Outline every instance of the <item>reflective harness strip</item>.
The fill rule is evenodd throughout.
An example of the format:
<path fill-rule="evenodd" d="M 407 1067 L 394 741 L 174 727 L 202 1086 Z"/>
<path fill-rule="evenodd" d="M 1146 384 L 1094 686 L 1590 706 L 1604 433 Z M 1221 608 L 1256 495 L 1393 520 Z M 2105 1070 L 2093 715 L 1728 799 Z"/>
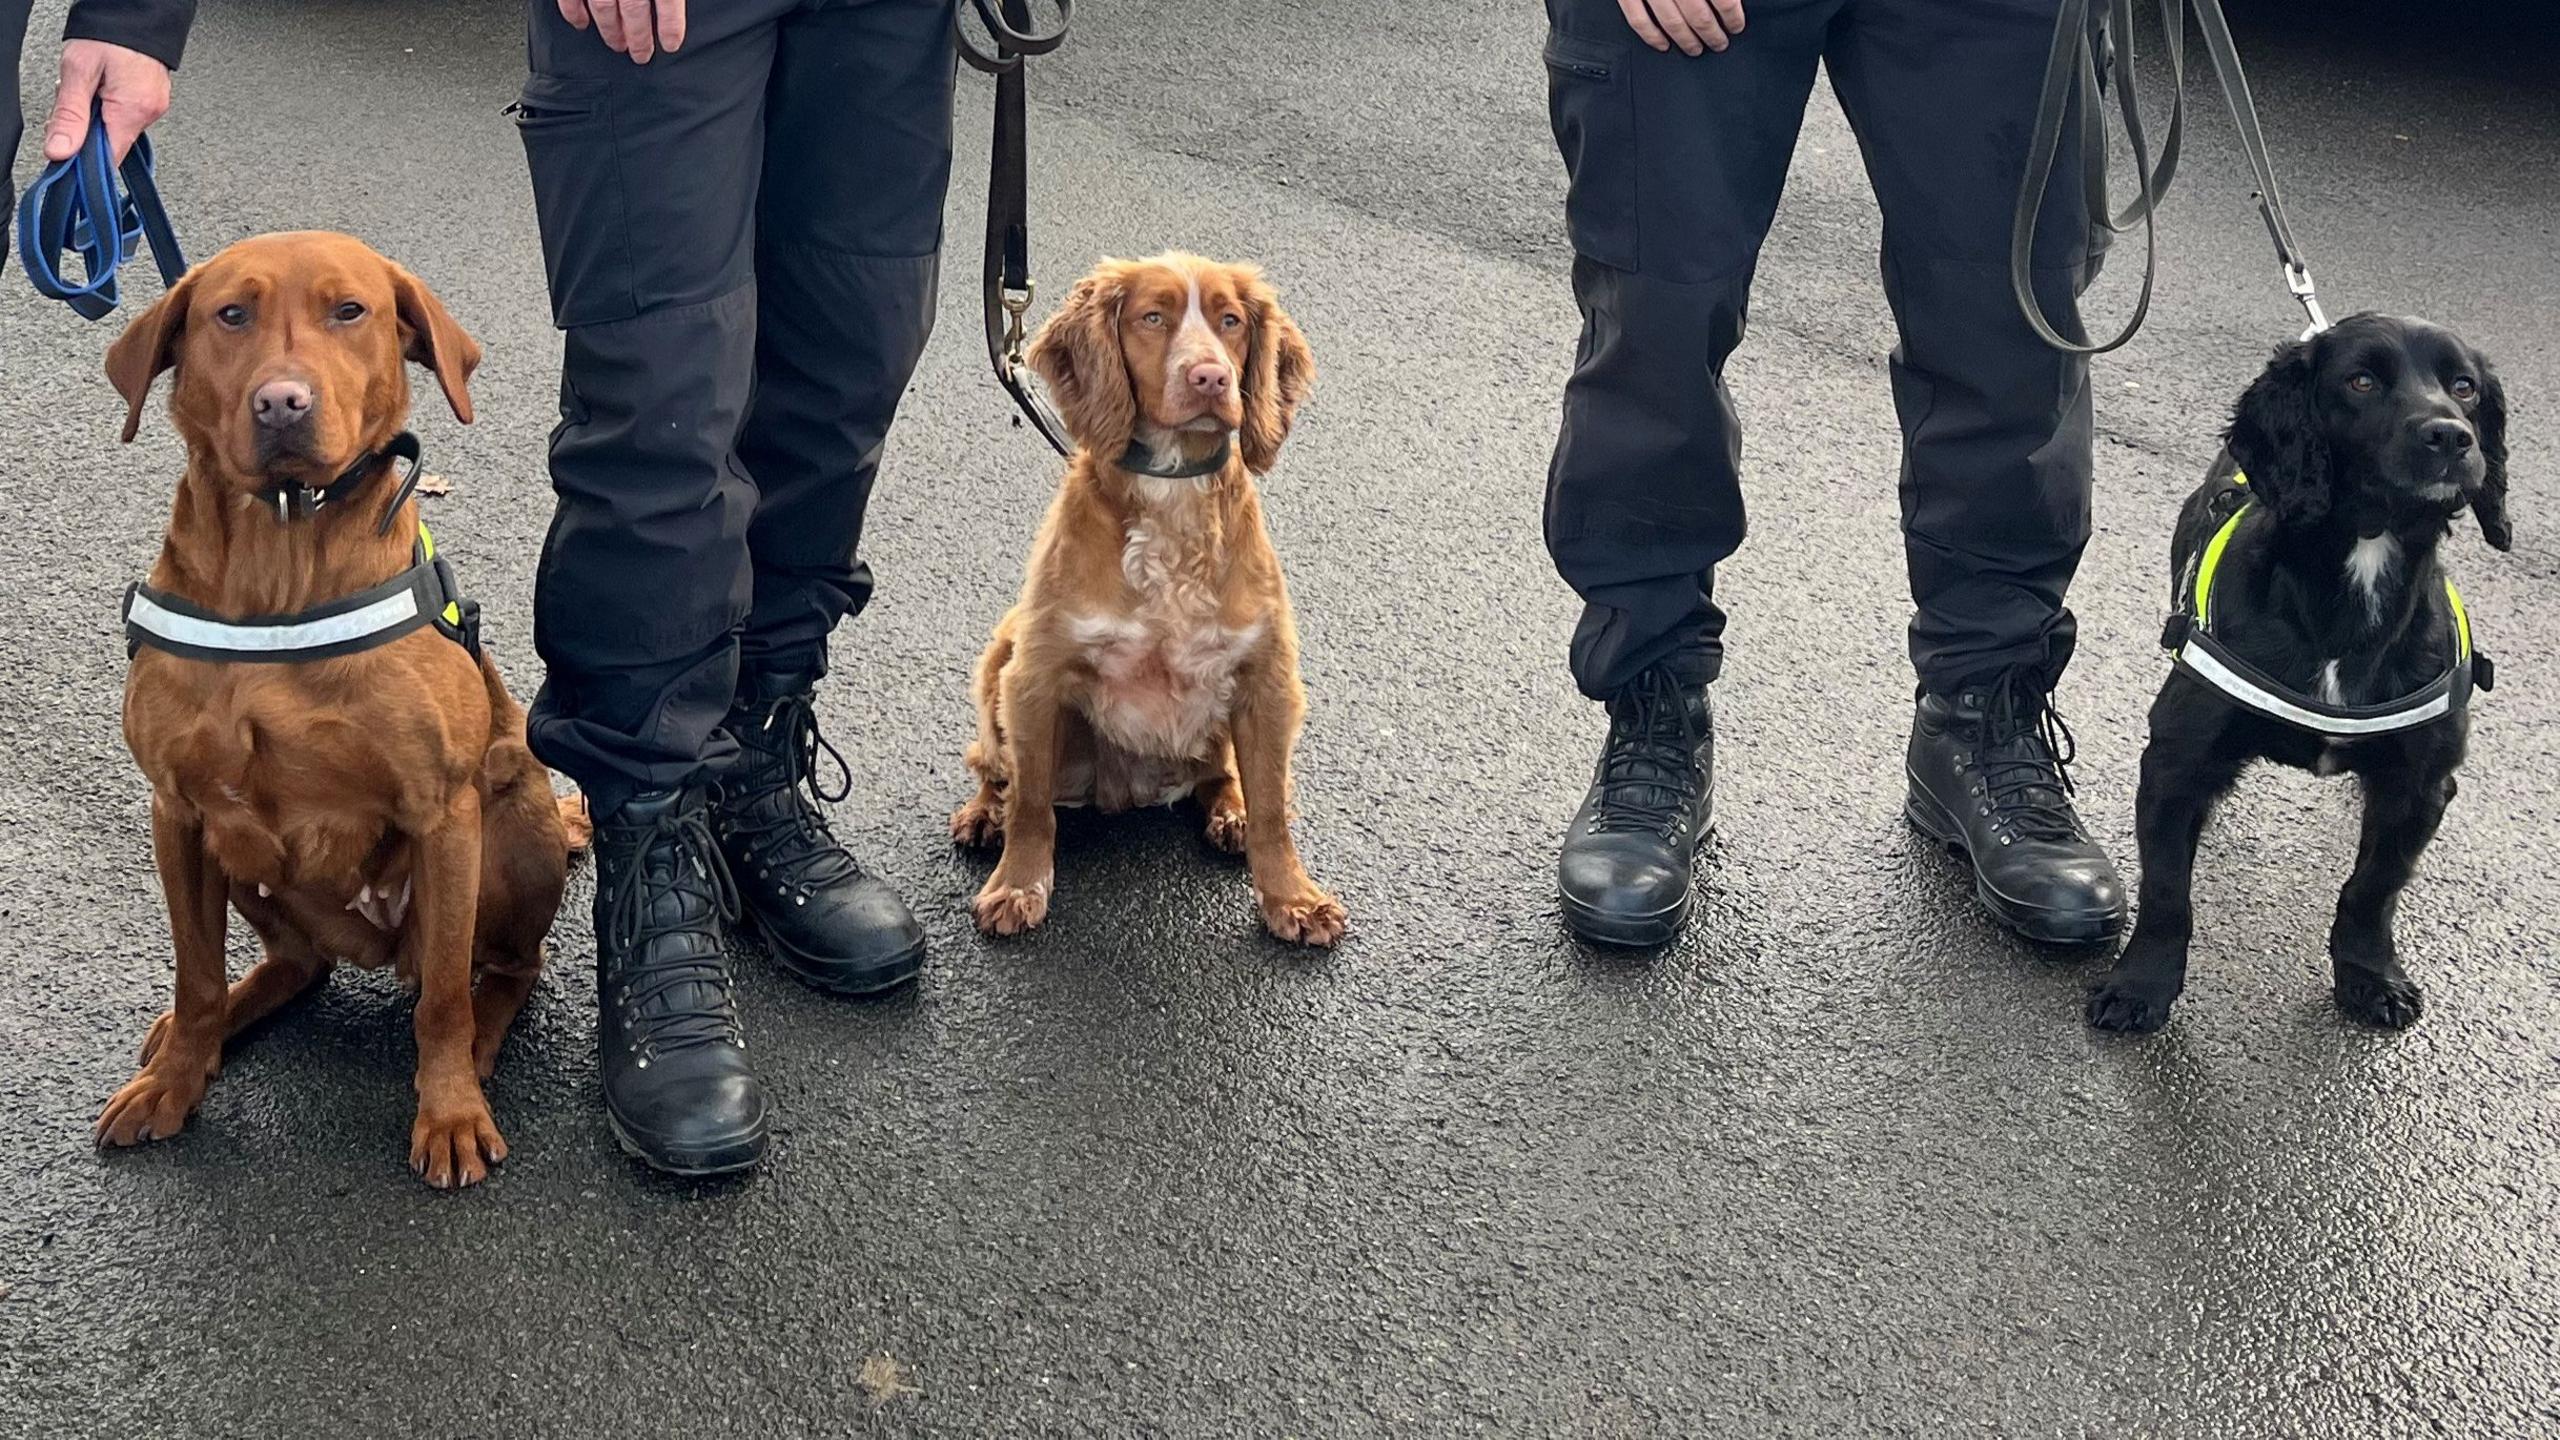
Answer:
<path fill-rule="evenodd" d="M 2180 669 L 2248 710 L 2313 733 L 2342 737 L 2362 737 L 2414 729 L 2465 709 L 2475 684 L 2486 690 L 2491 682 L 2488 658 L 2474 652 L 2468 612 L 2449 577 L 2443 582 L 2455 628 L 2456 654 L 2446 673 L 2414 693 L 2380 705 L 2348 706 L 2333 704 L 2282 684 L 2223 645 L 2212 633 L 2213 595 L 2221 564 L 2236 532 L 2255 502 L 2244 502 L 2222 523 L 2200 554 L 2182 612 L 2172 617 L 2164 641 Z M 2234 474 L 2235 484 L 2246 486 L 2246 476 Z"/>
<path fill-rule="evenodd" d="M 431 532 L 421 523 L 412 566 L 380 585 L 296 614 L 233 621 L 140 582 L 129 588 L 122 613 L 130 657 L 146 647 L 193 659 L 245 663 L 300 663 L 340 657 L 380 647 L 430 624 L 478 656 L 478 605 L 461 597 L 449 564 L 437 556 Z"/>

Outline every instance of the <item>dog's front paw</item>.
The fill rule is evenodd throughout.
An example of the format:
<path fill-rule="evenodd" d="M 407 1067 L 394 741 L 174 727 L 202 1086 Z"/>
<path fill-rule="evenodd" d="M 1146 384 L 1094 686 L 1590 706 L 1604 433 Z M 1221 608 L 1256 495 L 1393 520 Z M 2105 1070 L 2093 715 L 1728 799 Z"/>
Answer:
<path fill-rule="evenodd" d="M 1341 902 L 1320 889 L 1310 887 L 1306 892 L 1281 897 L 1261 896 L 1260 906 L 1266 927 L 1272 935 L 1286 942 L 1324 947 L 1331 947 L 1340 940 L 1347 926 L 1347 913 Z"/>
<path fill-rule="evenodd" d="M 2394 965 L 2380 971 L 2346 966 L 2337 967 L 2334 978 L 2334 995 L 2339 1008 L 2356 1021 L 2393 1031 L 2409 1027 L 2421 1017 L 2423 1006 L 2421 989 Z"/>
<path fill-rule="evenodd" d="M 1023 933 L 1040 925 L 1046 919 L 1051 883 L 1047 878 L 1025 885 L 1011 884 L 1000 874 L 991 878 L 971 904 L 978 928 L 987 933 L 1006 936 Z"/>
<path fill-rule="evenodd" d="M 124 1147 L 147 1141 L 170 1139 L 180 1133 L 202 1098 L 219 1060 L 191 1061 L 169 1048 L 169 1034 L 156 1025 L 147 1045 L 153 1058 L 108 1100 L 93 1129 L 93 1140 L 101 1146 Z"/>
<path fill-rule="evenodd" d="M 2149 1034 L 2158 1031 L 2167 1021 L 2181 988 L 2117 972 L 2112 972 L 2090 988 L 2085 1014 L 2088 1023 L 2095 1028 L 2123 1034 Z"/>
<path fill-rule="evenodd" d="M 410 1167 L 430 1185 L 440 1190 L 470 1186 L 486 1179 L 490 1167 L 506 1159 L 508 1149 L 484 1100 L 475 1093 L 467 1102 L 435 1108 L 422 1104 L 413 1127 Z"/>

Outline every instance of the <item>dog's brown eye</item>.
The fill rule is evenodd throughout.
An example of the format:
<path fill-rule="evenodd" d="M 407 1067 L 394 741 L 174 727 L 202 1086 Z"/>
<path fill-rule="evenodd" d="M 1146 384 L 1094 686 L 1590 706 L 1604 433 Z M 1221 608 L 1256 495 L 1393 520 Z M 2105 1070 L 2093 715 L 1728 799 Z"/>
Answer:
<path fill-rule="evenodd" d="M 340 323 L 352 323 L 361 319 L 368 313 L 365 306 L 359 302 L 350 301 L 340 304 L 333 312 L 333 318 Z"/>
<path fill-rule="evenodd" d="M 1142 322 L 1150 327 L 1161 328 L 1164 323 L 1164 317 L 1160 311 L 1148 311 L 1142 317 Z"/>
<path fill-rule="evenodd" d="M 1232 331 L 1240 327 L 1242 323 L 1242 317 L 1232 313 L 1222 317 L 1222 326 L 1225 330 Z"/>
<path fill-rule="evenodd" d="M 2348 389 L 2359 394 L 2369 394 L 2378 388 L 2378 380 L 2371 373 L 2359 371 L 2349 376 L 2346 382 Z"/>
<path fill-rule="evenodd" d="M 249 315 L 245 307 L 235 304 L 220 307 L 215 313 L 215 319 L 226 328 L 236 329 L 244 327 L 249 322 Z"/>
<path fill-rule="evenodd" d="M 2459 400 L 2468 401 L 2474 398 L 2478 392 L 2477 383 L 2470 377 L 2465 376 L 2456 378 L 2449 387 L 2450 393 Z"/>

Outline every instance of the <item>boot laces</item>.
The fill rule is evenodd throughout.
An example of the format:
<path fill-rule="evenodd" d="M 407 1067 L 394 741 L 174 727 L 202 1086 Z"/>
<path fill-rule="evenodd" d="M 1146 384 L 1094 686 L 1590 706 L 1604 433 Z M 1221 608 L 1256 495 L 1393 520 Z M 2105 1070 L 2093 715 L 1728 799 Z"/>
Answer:
<path fill-rule="evenodd" d="M 633 843 L 633 853 L 605 903 L 609 947 L 625 958 L 615 977 L 626 1022 L 636 1029 L 633 1045 L 643 1056 L 718 1042 L 743 1044 L 716 919 L 723 927 L 740 916 L 734 883 L 711 833 L 704 807 L 697 805 L 660 815 Z M 680 935 L 698 938 L 692 946 L 660 946 L 656 942 Z M 663 866 L 664 881 L 651 878 L 656 866 Z"/>
<path fill-rule="evenodd" d="M 860 866 L 832 832 L 821 805 L 846 800 L 852 787 L 849 765 L 818 729 L 813 693 L 801 692 L 774 700 L 752 737 L 741 737 L 759 756 L 739 779 L 744 788 L 725 809 L 723 825 L 760 872 L 777 872 L 787 885 L 806 892 L 861 876 Z M 820 782 L 820 756 L 832 761 L 839 780 L 832 790 Z"/>
<path fill-rule="evenodd" d="M 1598 778 L 1600 802 L 1590 828 L 1593 833 L 1645 831 L 1669 835 L 1686 823 L 1694 810 L 1704 781 L 1695 752 L 1704 735 L 1692 721 L 1688 698 L 1678 681 L 1666 671 L 1657 668 L 1640 677 L 1613 708 L 1612 723 Z"/>
<path fill-rule="evenodd" d="M 2005 672 L 1983 696 L 1983 725 L 1976 762 L 1981 774 L 1981 793 L 2004 833 L 2018 839 L 2074 840 L 2086 838 L 2070 799 L 2077 789 L 2069 769 L 2076 759 L 2076 740 L 2047 690 L 2022 671 Z"/>

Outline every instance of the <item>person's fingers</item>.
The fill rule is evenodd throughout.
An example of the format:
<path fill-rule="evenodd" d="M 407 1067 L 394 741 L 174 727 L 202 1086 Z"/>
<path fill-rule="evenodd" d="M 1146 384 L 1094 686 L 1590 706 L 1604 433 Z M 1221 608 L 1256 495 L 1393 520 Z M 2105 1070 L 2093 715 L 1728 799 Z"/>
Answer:
<path fill-rule="evenodd" d="M 681 48 L 686 35 L 686 0 L 657 0 L 657 33 L 660 49 L 672 53 Z"/>
<path fill-rule="evenodd" d="M 1743 0 L 1711 0 L 1722 26 L 1729 35 L 1737 37 L 1743 32 L 1745 25 Z"/>
<path fill-rule="evenodd" d="M 166 113 L 168 107 L 165 90 L 154 96 L 147 91 L 130 97 L 115 92 L 111 81 L 98 106 L 104 120 L 114 161 L 120 164 L 139 136 Z"/>
<path fill-rule="evenodd" d="M 87 136 L 97 89 L 103 74 L 103 60 L 68 50 L 63 55 L 55 102 L 48 121 L 44 151 L 48 163 L 66 160 L 75 155 Z"/>
<path fill-rule="evenodd" d="M 1673 0 L 1687 26 L 1706 50 L 1720 52 L 1729 47 L 1730 39 L 1709 0 Z"/>
<path fill-rule="evenodd" d="M 1647 0 L 1655 20 L 1675 48 L 1692 57 L 1703 54 L 1705 48 L 1682 7 L 1683 0 Z M 1694 4 L 1696 0 L 1685 1 Z"/>
<path fill-rule="evenodd" d="M 652 0 L 612 0 L 619 10 L 619 24 L 626 43 L 623 51 L 637 64 L 645 64 L 656 54 L 657 44 Z"/>
<path fill-rule="evenodd" d="M 588 29 L 592 23 L 586 0 L 557 0 L 558 8 L 564 20 L 574 28 L 582 31 Z"/>
<path fill-rule="evenodd" d="M 597 34 L 607 48 L 617 53 L 628 53 L 628 46 L 623 30 L 622 12 L 619 8 L 619 0 L 593 0 L 588 9 Z"/>
<path fill-rule="evenodd" d="M 1665 51 L 1671 48 L 1671 42 L 1649 12 L 1645 0 L 1619 0 L 1621 11 L 1631 28 L 1646 45 L 1658 51 Z"/>

